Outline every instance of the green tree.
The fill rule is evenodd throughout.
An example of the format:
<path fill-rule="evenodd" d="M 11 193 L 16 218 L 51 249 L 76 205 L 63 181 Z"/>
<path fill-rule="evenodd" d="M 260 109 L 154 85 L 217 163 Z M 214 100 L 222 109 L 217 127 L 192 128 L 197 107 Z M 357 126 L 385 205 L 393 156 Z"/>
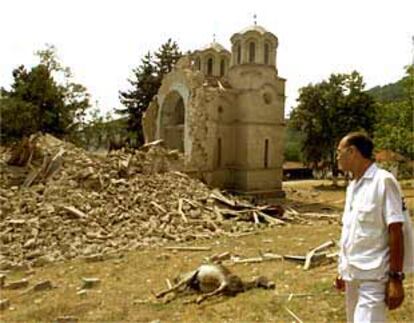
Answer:
<path fill-rule="evenodd" d="M 62 137 L 75 130 L 77 125 L 81 122 L 89 105 L 89 97 L 84 86 L 73 82 L 69 67 L 62 67 L 57 57 L 55 47 L 48 45 L 46 49 L 36 52 L 41 62 L 28 71 L 24 66 L 20 66 L 13 71 L 13 82 L 10 90 L 1 89 L 1 101 L 0 108 L 2 124 L 2 140 L 18 139 L 38 131 L 47 132 L 57 136 Z"/>
<path fill-rule="evenodd" d="M 138 145 L 144 142 L 143 132 L 141 124 L 142 116 L 151 101 L 153 96 L 157 93 L 160 85 L 156 72 L 156 67 L 150 52 L 148 52 L 141 61 L 141 65 L 134 69 L 133 70 L 134 78 L 127 80 L 133 88 L 125 92 L 121 91 L 119 93 L 121 102 L 126 108 L 117 110 L 117 113 L 127 116 L 127 125 L 128 131 L 132 133 L 136 138 Z"/>
<path fill-rule="evenodd" d="M 171 39 L 167 39 L 169 40 L 161 46 L 154 54 L 157 73 L 157 76 L 161 85 L 162 80 L 165 75 L 169 73 L 177 62 L 182 56 L 182 54 L 177 43 L 172 41 Z"/>
<path fill-rule="evenodd" d="M 398 83 L 402 85 L 403 90 L 403 94 L 399 99 L 392 102 L 382 102 L 378 105 L 377 110 L 378 120 L 375 126 L 375 134 L 374 138 L 375 144 L 378 149 L 382 149 L 391 150 L 411 159 L 414 158 L 414 86 L 414 66 L 410 66 L 406 68 L 406 76 Z"/>
<path fill-rule="evenodd" d="M 128 80 L 131 87 L 129 90 L 119 92 L 120 101 L 126 108 L 116 110 L 118 113 L 127 117 L 127 129 L 133 141 L 140 145 L 144 143 L 144 139 L 141 121 L 143 115 L 151 101 L 154 95 L 156 95 L 161 85 L 163 77 L 170 72 L 175 64 L 182 55 L 176 42 L 169 40 L 164 44 L 152 55 L 150 51 L 145 55 L 138 67 L 133 69 L 133 78 Z"/>
<path fill-rule="evenodd" d="M 295 128 L 292 124 L 291 120 L 287 120 L 286 131 L 286 137 L 284 155 L 284 160 L 287 161 L 302 161 L 301 144 L 301 143 L 303 139 L 302 133 Z"/>
<path fill-rule="evenodd" d="M 302 132 L 303 137 L 302 146 L 302 150 L 304 161 L 314 167 L 321 164 L 326 165 L 332 172 L 335 178 L 338 172 L 335 153 L 338 142 L 343 136 L 352 131 L 363 130 L 371 134 L 373 130 L 373 126 L 375 122 L 375 103 L 372 97 L 364 91 L 364 85 L 362 76 L 355 71 L 350 74 L 332 74 L 327 81 L 323 81 L 314 85 L 311 84 L 300 89 L 298 103 L 297 107 L 291 113 L 291 121 L 294 127 Z"/>

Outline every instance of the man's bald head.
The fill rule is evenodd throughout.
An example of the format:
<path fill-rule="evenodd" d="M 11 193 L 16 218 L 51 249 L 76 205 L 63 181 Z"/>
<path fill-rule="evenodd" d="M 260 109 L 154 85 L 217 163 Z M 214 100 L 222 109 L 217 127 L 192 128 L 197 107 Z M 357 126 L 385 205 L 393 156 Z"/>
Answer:
<path fill-rule="evenodd" d="M 374 146 L 373 142 L 370 137 L 368 137 L 365 133 L 361 132 L 352 132 L 345 136 L 343 140 L 345 141 L 346 146 L 354 146 L 360 153 L 364 158 L 372 160 L 373 158 L 373 152 Z"/>

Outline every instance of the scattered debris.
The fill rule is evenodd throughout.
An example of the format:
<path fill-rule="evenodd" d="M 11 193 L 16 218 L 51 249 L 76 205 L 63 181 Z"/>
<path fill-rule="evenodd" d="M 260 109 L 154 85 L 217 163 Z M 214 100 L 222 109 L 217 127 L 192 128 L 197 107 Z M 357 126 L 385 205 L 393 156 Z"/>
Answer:
<path fill-rule="evenodd" d="M 0 311 L 7 310 L 5 309 L 9 308 L 10 304 L 10 301 L 7 299 L 1 299 L 0 302 Z"/>
<path fill-rule="evenodd" d="M 167 246 L 163 249 L 178 251 L 210 251 L 211 249 L 211 247 L 200 247 L 182 246 Z"/>
<path fill-rule="evenodd" d="M 96 278 L 90 278 L 82 277 L 82 285 L 81 289 L 90 289 L 100 284 L 100 279 Z"/>
<path fill-rule="evenodd" d="M 313 249 L 307 253 L 304 266 L 304 270 L 308 270 L 310 268 L 312 259 L 316 254 L 316 253 L 326 249 L 330 247 L 335 246 L 335 242 L 331 240 L 330 240 Z"/>
<path fill-rule="evenodd" d="M 6 276 L 7 275 L 1 274 L 0 275 L 0 288 L 3 288 L 5 284 Z"/>
<path fill-rule="evenodd" d="M 333 251 L 329 253 L 325 250 L 337 246 L 335 241 L 330 240 L 310 250 L 305 256 L 299 255 L 283 255 L 284 259 L 293 261 L 303 263 L 304 270 L 309 270 L 312 264 L 314 267 L 317 263 L 320 264 L 325 261 L 326 262 L 331 262 L 335 261 L 338 255 L 338 251 Z"/>
<path fill-rule="evenodd" d="M 285 306 L 284 305 L 285 310 L 299 323 L 303 323 L 303 322 L 295 313 Z"/>
<path fill-rule="evenodd" d="M 73 316 L 60 316 L 53 322 L 58 323 L 76 323 L 80 320 L 77 317 Z"/>
<path fill-rule="evenodd" d="M 45 281 L 40 282 L 34 285 L 33 287 L 33 291 L 37 292 L 42 291 L 49 290 L 53 288 L 53 287 L 50 281 L 49 280 L 45 280 Z"/>
<path fill-rule="evenodd" d="M 83 218 L 87 218 L 87 215 L 81 211 L 75 208 L 76 207 L 68 206 L 63 206 L 63 209 L 69 212 L 70 214 L 75 215 L 75 217 L 82 219 Z"/>
<path fill-rule="evenodd" d="M 20 279 L 22 280 L 15 281 L 8 283 L 3 286 L 3 289 L 10 289 L 10 290 L 26 288 L 29 284 L 29 281 L 26 279 Z"/>
<path fill-rule="evenodd" d="M 94 255 L 85 256 L 84 259 L 87 262 L 99 262 L 104 260 L 108 258 L 104 256 L 106 255 L 100 254 L 92 254 Z"/>
<path fill-rule="evenodd" d="M 155 146 L 159 146 L 163 145 L 164 141 L 163 139 L 159 139 L 151 142 L 145 143 L 147 144 L 142 145 L 140 149 L 144 151 L 148 151 L 151 148 Z"/>
<path fill-rule="evenodd" d="M 220 263 L 225 260 L 227 260 L 231 258 L 231 253 L 229 252 L 223 252 L 225 253 L 215 254 L 209 257 L 205 258 L 205 261 L 208 263 Z"/>
<path fill-rule="evenodd" d="M 341 219 L 341 214 L 337 213 L 327 213 L 305 212 L 300 212 L 291 207 L 285 207 L 285 210 L 284 217 L 286 221 L 292 221 L 296 223 L 308 223 L 317 220 L 326 220 L 332 222 L 337 222 Z"/>
<path fill-rule="evenodd" d="M 310 297 L 314 296 L 314 294 L 308 293 L 291 293 L 287 294 L 282 295 L 284 294 L 278 295 L 279 296 L 288 296 L 287 302 L 290 302 L 294 297 L 298 298 L 303 297 Z"/>
<path fill-rule="evenodd" d="M 265 253 L 258 257 L 250 258 L 246 258 L 242 259 L 238 257 L 233 257 L 231 258 L 232 262 L 236 264 L 253 263 L 259 263 L 268 261 L 281 260 L 285 258 L 281 255 L 278 255 L 269 253 Z"/>
<path fill-rule="evenodd" d="M 25 137 L 19 142 L 14 145 L 11 149 L 10 155 L 7 161 L 7 165 L 18 166 L 25 166 L 30 163 L 36 148 L 36 142 L 40 134 L 33 135 L 29 138 Z"/>

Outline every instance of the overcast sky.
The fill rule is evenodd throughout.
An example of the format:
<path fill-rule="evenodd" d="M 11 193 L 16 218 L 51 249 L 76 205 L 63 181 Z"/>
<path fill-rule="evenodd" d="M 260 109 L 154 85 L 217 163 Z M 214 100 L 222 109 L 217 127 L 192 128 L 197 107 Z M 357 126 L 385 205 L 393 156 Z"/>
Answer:
<path fill-rule="evenodd" d="M 0 0 L 0 86 L 8 88 L 12 81 L 11 71 L 21 64 L 31 67 L 38 62 L 33 52 L 45 48 L 46 43 L 56 45 L 59 57 L 64 65 L 71 68 L 76 81 L 86 86 L 94 101 L 98 101 L 100 107 L 106 111 L 119 106 L 118 91 L 128 89 L 127 79 L 146 52 L 156 50 L 170 38 L 177 41 L 182 51 L 195 50 L 211 42 L 215 33 L 218 42 L 230 50 L 230 36 L 253 23 L 253 15 L 257 14 L 257 23 L 276 35 L 279 40 L 277 64 L 280 76 L 286 78 L 286 113 L 295 105 L 300 87 L 326 79 L 332 73 L 347 73 L 356 70 L 362 74 L 368 88 L 397 81 L 404 75 L 404 67 L 413 60 L 414 12 L 414 0 L 406 0 L 236 0 L 232 1 L 216 0 L 203 1 L 191 0 L 35 0 Z"/>

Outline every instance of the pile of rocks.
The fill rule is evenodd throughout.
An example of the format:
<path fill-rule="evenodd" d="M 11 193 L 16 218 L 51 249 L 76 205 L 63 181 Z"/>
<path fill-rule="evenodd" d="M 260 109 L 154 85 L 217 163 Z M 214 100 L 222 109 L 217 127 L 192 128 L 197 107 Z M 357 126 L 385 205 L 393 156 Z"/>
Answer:
<path fill-rule="evenodd" d="M 163 245 L 171 241 L 180 242 L 201 238 L 210 238 L 224 234 L 231 235 L 254 230 L 259 222 L 281 224 L 251 205 L 240 204 L 181 172 L 183 163 L 180 154 L 166 150 L 158 145 L 149 146 L 146 150 L 116 151 L 106 156 L 95 155 L 48 135 L 38 137 L 35 151 L 27 167 L 14 167 L 7 164 L 7 154 L 5 149 L 0 149 L 0 212 L 0 270 L 29 264 L 36 265 L 73 258 L 99 259 L 126 250 L 132 250 L 141 247 Z M 251 210 L 252 217 L 246 217 L 246 208 Z M 228 211 L 238 204 L 237 211 Z"/>

